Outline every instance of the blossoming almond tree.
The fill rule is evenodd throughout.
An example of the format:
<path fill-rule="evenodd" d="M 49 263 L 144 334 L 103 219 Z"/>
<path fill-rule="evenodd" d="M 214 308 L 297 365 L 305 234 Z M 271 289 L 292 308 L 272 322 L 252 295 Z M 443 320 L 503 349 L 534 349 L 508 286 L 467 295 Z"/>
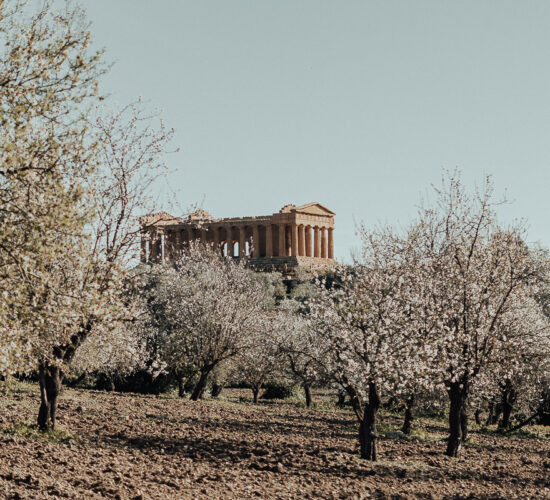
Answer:
<path fill-rule="evenodd" d="M 389 390 L 398 391 L 405 388 L 424 368 L 423 344 L 413 323 L 414 319 L 411 309 L 416 291 L 409 260 L 410 250 L 404 241 L 388 230 L 368 232 L 362 229 L 363 248 L 361 261 L 355 267 L 336 270 L 342 282 L 338 287 L 326 290 L 322 299 L 312 304 L 312 320 L 329 346 L 332 358 L 327 369 L 336 372 L 336 379 L 357 394 L 359 406 L 357 413 L 360 418 L 359 438 L 361 447 L 361 457 L 373 461 L 377 459 L 376 415 L 381 403 L 381 394 Z"/>
<path fill-rule="evenodd" d="M 65 260 L 73 256 L 75 262 L 82 257 L 88 243 L 82 232 L 90 216 L 83 207 L 84 190 L 82 181 L 95 167 L 94 145 L 90 138 L 84 116 L 96 96 L 96 80 L 104 71 L 99 54 L 89 51 L 90 36 L 84 24 L 82 12 L 77 8 L 53 9 L 51 2 L 12 1 L 0 3 L 0 306 L 0 372 L 27 371 L 36 367 L 37 356 L 50 358 L 57 339 L 75 321 L 71 286 L 59 272 Z M 51 325 L 59 325 L 56 334 L 52 333 Z"/>
<path fill-rule="evenodd" d="M 147 302 L 150 314 L 144 326 L 158 331 L 160 356 L 170 370 L 177 372 L 184 368 L 189 373 L 197 373 L 199 378 L 191 396 L 192 401 L 201 398 L 206 387 L 208 376 L 217 365 L 240 354 L 251 347 L 259 331 L 263 330 L 268 299 L 264 288 L 258 280 L 253 279 L 242 263 L 236 263 L 231 259 L 224 258 L 219 253 L 197 242 L 192 242 L 173 266 L 158 267 L 155 271 L 162 273 L 157 286 L 148 291 Z"/>
<path fill-rule="evenodd" d="M 499 323 L 499 328 L 505 333 L 508 340 L 499 356 L 499 362 L 488 365 L 485 369 L 483 375 L 474 381 L 472 389 L 472 397 L 479 402 L 484 401 L 494 404 L 496 402 L 500 405 L 502 418 L 498 423 L 501 430 L 510 429 L 512 410 L 517 409 L 526 416 L 538 413 L 545 380 L 550 376 L 550 329 L 547 317 L 537 303 L 533 303 L 536 299 L 527 297 L 519 310 L 515 309 L 504 315 Z"/>
<path fill-rule="evenodd" d="M 267 313 L 261 327 L 250 333 L 250 339 L 251 345 L 237 355 L 234 361 L 233 372 L 233 378 L 240 382 L 245 381 L 250 387 L 252 391 L 254 404 L 258 402 L 259 393 L 263 386 L 274 373 L 278 372 L 282 361 L 279 350 L 279 346 L 277 341 L 279 334 L 278 326 L 273 313 Z"/>
<path fill-rule="evenodd" d="M 123 291 L 123 280 L 129 260 L 135 258 L 139 234 L 138 216 L 151 210 L 149 199 L 143 194 L 162 170 L 161 152 L 170 132 L 149 128 L 147 117 L 136 107 L 125 108 L 113 117 L 90 123 L 91 105 L 98 103 L 96 81 L 104 70 L 99 54 L 89 51 L 90 36 L 83 13 L 77 8 L 55 9 L 50 1 L 39 3 L 22 1 L 0 3 L 0 35 L 4 52 L 0 55 L 1 133 L 0 200 L 0 268 L 2 274 L 0 312 L 0 368 L 5 372 L 39 370 L 41 399 L 38 421 L 41 430 L 55 425 L 56 404 L 61 382 L 61 371 L 87 337 L 97 335 L 108 340 L 117 329 L 109 327 L 127 316 L 128 310 Z"/>
<path fill-rule="evenodd" d="M 450 400 L 449 422 L 450 432 L 446 454 L 456 457 L 460 449 L 467 420 L 466 403 L 474 380 L 480 379 L 490 372 L 490 366 L 502 363 L 508 353 L 520 348 L 525 339 L 523 335 L 510 335 L 505 323 L 506 316 L 525 315 L 526 309 L 539 307 L 532 299 L 534 288 L 546 271 L 546 261 L 530 250 L 524 242 L 522 227 L 516 226 L 505 229 L 497 224 L 490 180 L 486 182 L 483 192 L 467 195 L 458 175 L 447 175 L 442 189 L 437 190 L 437 204 L 421 211 L 418 225 L 415 230 L 417 248 L 422 257 L 417 267 L 418 281 L 423 294 L 425 307 L 416 309 L 418 323 L 426 321 L 432 326 L 426 329 L 425 342 L 431 346 L 430 368 L 445 387 Z M 482 387 L 483 383 L 477 380 L 476 385 Z"/>
<path fill-rule="evenodd" d="M 301 385 L 304 391 L 307 407 L 311 406 L 312 402 L 311 389 L 314 383 L 318 382 L 325 378 L 324 361 L 327 355 L 326 351 L 327 345 L 319 335 L 317 330 L 306 317 L 307 309 L 302 312 L 303 306 L 298 302 L 288 298 L 280 304 L 276 322 L 278 348 L 281 359 L 281 367 L 287 372 L 289 376 Z"/>

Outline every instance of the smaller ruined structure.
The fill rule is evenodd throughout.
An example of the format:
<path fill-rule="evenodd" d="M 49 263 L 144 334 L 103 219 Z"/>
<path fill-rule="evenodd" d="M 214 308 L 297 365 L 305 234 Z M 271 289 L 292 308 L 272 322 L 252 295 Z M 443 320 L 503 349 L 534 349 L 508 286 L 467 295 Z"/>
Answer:
<path fill-rule="evenodd" d="M 205 210 L 198 210 L 185 218 L 176 218 L 166 213 L 151 214 L 141 218 L 142 241 L 141 246 L 141 261 L 146 262 L 168 262 L 174 259 L 190 241 L 197 240 L 208 246 L 217 248 L 225 256 L 236 258 L 247 258 L 248 265 L 259 270 L 269 270 L 288 271 L 300 266 L 313 267 L 329 265 L 334 262 L 334 213 L 319 203 L 313 202 L 302 206 L 286 205 L 277 213 L 267 216 L 215 219 Z"/>

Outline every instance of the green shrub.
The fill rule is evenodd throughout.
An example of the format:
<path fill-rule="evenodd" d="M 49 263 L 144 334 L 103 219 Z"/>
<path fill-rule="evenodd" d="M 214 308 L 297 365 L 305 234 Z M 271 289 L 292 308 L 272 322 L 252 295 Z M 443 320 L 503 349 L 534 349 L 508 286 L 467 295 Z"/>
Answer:
<path fill-rule="evenodd" d="M 286 384 L 273 382 L 265 385 L 264 392 L 261 397 L 261 399 L 285 399 L 290 398 L 294 396 L 294 390 L 293 386 Z"/>

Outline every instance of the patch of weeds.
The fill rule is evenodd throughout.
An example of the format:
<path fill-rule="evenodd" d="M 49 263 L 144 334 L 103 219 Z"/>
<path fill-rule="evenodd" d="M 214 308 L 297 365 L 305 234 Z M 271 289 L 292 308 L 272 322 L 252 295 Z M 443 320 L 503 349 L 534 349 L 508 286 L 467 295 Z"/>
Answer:
<path fill-rule="evenodd" d="M 322 411 L 340 411 L 345 410 L 349 411 L 349 408 L 343 408 L 339 407 L 333 403 L 325 400 L 324 402 L 323 400 L 317 401 L 313 400 L 312 404 L 310 408 Z"/>
<path fill-rule="evenodd" d="M 550 439 L 550 431 L 543 426 L 539 425 L 534 425 L 532 426 L 524 427 L 515 431 L 502 435 L 511 436 L 520 438 L 539 439 L 543 439 L 547 440 Z"/>
<path fill-rule="evenodd" d="M 358 431 L 359 427 L 359 423 L 360 422 L 356 421 L 355 422 L 347 424 L 342 425 L 339 429 L 343 432 L 347 432 L 356 434 Z"/>
<path fill-rule="evenodd" d="M 527 426 L 512 432 L 506 432 L 495 426 L 494 428 L 486 427 L 482 427 L 478 432 L 490 436 L 513 437 L 527 439 L 535 439 L 550 440 L 550 430 L 544 426 L 540 425 L 530 425 L 532 426 Z"/>
<path fill-rule="evenodd" d="M 178 392 L 174 390 L 175 391 L 164 392 L 157 395 L 156 396 L 157 398 L 162 399 L 181 399 L 183 400 L 188 398 L 182 397 L 184 398 L 180 398 Z"/>
<path fill-rule="evenodd" d="M 416 440 L 422 442 L 433 442 L 440 441 L 447 438 L 442 434 L 431 432 L 429 432 L 426 428 L 422 427 L 417 427 L 413 426 L 409 435 L 408 438 L 412 440 Z"/>
<path fill-rule="evenodd" d="M 3 394 L 7 395 L 12 394 L 25 394 L 23 395 L 31 394 L 37 391 L 37 384 L 33 382 L 25 381 L 20 381 L 10 377 L 7 380 L 0 382 L 0 390 Z"/>
<path fill-rule="evenodd" d="M 377 422 L 376 428 L 377 430 L 377 434 L 380 436 L 384 436 L 386 433 L 391 432 L 396 430 L 395 428 L 388 424 L 384 422 Z"/>
<path fill-rule="evenodd" d="M 0 399 L 0 407 L 10 407 L 35 408 L 37 403 L 33 399 L 27 398 L 23 399 L 15 398 L 10 398 L 8 395 Z"/>
<path fill-rule="evenodd" d="M 386 408 L 382 408 L 378 410 L 378 414 L 379 416 L 390 417 L 398 418 L 402 415 L 390 409 Z"/>
<path fill-rule="evenodd" d="M 26 439 L 43 440 L 55 443 L 67 443 L 71 441 L 77 443 L 81 442 L 81 438 L 77 435 L 70 433 L 62 428 L 51 429 L 44 432 L 40 431 L 37 425 L 32 425 L 25 422 L 16 422 L 10 427 L 1 431 L 2 435 L 14 436 Z"/>

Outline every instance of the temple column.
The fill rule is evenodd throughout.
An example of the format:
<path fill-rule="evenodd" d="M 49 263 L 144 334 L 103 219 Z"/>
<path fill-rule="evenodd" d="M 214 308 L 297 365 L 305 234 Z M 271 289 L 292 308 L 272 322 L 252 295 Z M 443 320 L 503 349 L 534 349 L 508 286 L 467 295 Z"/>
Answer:
<path fill-rule="evenodd" d="M 206 229 L 202 228 L 200 228 L 200 241 L 202 246 L 206 246 Z"/>
<path fill-rule="evenodd" d="M 278 257 L 282 257 L 286 256 L 286 226 L 283 224 L 279 224 L 278 227 Z"/>
<path fill-rule="evenodd" d="M 148 246 L 147 233 L 144 231 L 142 231 L 141 236 L 141 240 L 140 261 L 146 263 L 147 262 L 148 254 Z"/>
<path fill-rule="evenodd" d="M 321 257 L 325 259 L 327 258 L 327 232 L 325 227 L 321 228 Z"/>
<path fill-rule="evenodd" d="M 181 231 L 177 229 L 176 230 L 174 236 L 175 237 L 174 250 L 174 257 L 179 257 L 181 254 Z"/>
<path fill-rule="evenodd" d="M 315 226 L 314 229 L 314 257 L 320 257 L 321 236 L 319 227 Z"/>
<path fill-rule="evenodd" d="M 246 228 L 243 226 L 239 226 L 239 258 L 243 258 L 246 254 L 246 250 L 245 246 L 246 242 Z"/>
<path fill-rule="evenodd" d="M 165 232 L 164 239 L 164 248 L 165 246 L 164 254 L 164 258 L 166 262 L 170 262 L 172 259 L 172 244 L 173 246 L 172 239 L 172 232 L 169 230 Z"/>
<path fill-rule="evenodd" d="M 226 237 L 227 257 L 233 257 L 233 240 L 232 227 L 226 227 Z"/>
<path fill-rule="evenodd" d="M 334 259 L 334 251 L 333 232 L 333 228 L 329 228 L 328 231 L 328 258 L 330 259 Z"/>
<path fill-rule="evenodd" d="M 306 226 L 304 231 L 305 235 L 305 253 L 307 257 L 312 257 L 312 243 L 311 226 Z"/>
<path fill-rule="evenodd" d="M 163 231 L 160 235 L 160 255 L 162 264 L 166 263 L 165 262 L 165 236 Z"/>
<path fill-rule="evenodd" d="M 252 245 L 253 252 L 252 256 L 255 258 L 259 258 L 260 256 L 260 249 L 259 232 L 259 228 L 256 224 L 253 228 Z"/>
<path fill-rule="evenodd" d="M 214 227 L 212 228 L 213 236 L 213 242 L 212 246 L 214 251 L 216 252 L 219 246 L 219 228 Z"/>
<path fill-rule="evenodd" d="M 155 228 L 150 234 L 150 261 L 153 262 L 157 262 L 159 254 L 160 254 L 160 238 L 159 234 Z"/>
<path fill-rule="evenodd" d="M 293 256 L 297 256 L 299 255 L 298 250 L 298 227 L 295 223 L 291 225 L 291 255 Z"/>
<path fill-rule="evenodd" d="M 273 255 L 273 250 L 272 231 L 272 227 L 269 223 L 266 227 L 266 257 L 272 257 Z"/>
<path fill-rule="evenodd" d="M 305 246 L 306 248 L 305 235 L 305 229 L 303 225 L 298 226 L 298 255 L 300 256 L 304 256 L 306 255 Z"/>

